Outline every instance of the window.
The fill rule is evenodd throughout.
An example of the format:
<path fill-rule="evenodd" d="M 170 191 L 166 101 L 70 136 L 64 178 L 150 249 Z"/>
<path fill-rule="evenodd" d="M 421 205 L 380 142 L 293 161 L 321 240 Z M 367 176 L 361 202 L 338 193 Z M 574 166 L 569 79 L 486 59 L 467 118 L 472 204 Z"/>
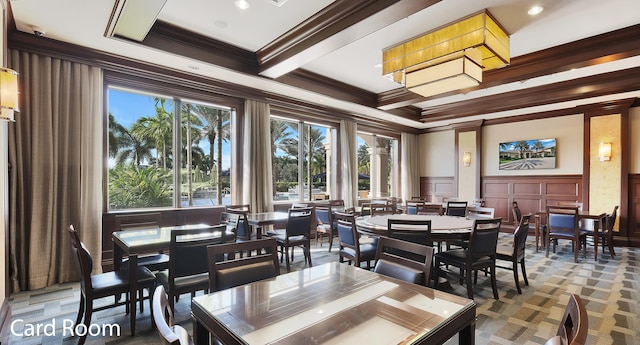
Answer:
<path fill-rule="evenodd" d="M 393 196 L 397 194 L 396 177 L 396 162 L 398 143 L 396 139 L 359 132 L 357 141 L 358 175 L 358 198 L 383 198 Z"/>
<path fill-rule="evenodd" d="M 110 87 L 108 91 L 108 200 L 109 210 L 179 206 L 184 207 L 230 204 L 231 139 L 229 130 L 232 108 L 189 101 L 163 96 Z M 181 116 L 177 120 L 174 115 L 178 108 Z"/>
<path fill-rule="evenodd" d="M 330 162 L 327 158 L 330 151 L 331 135 L 332 131 L 328 127 L 316 125 L 305 122 L 276 117 L 272 117 L 271 126 L 274 200 L 310 201 L 330 199 L 330 191 L 328 187 L 330 183 Z"/>

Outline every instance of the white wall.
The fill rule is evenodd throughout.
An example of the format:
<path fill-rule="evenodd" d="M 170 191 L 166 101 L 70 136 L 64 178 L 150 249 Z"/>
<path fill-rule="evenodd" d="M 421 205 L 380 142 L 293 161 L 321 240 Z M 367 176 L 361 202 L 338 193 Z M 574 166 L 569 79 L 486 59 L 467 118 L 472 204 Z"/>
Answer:
<path fill-rule="evenodd" d="M 472 200 L 477 197 L 476 192 L 476 188 L 479 183 L 476 177 L 476 166 L 480 163 L 476 161 L 476 131 L 470 131 L 466 132 L 460 132 L 458 136 L 458 168 L 458 198 L 461 200 Z M 468 167 L 464 166 L 463 157 L 465 152 L 470 152 L 472 157 L 470 166 Z"/>
<path fill-rule="evenodd" d="M 420 148 L 419 152 L 420 176 L 439 177 L 454 177 L 455 143 L 455 133 L 452 129 L 448 131 L 444 131 L 422 134 L 419 137 L 419 144 Z"/>
<path fill-rule="evenodd" d="M 483 127 L 482 144 L 482 155 L 483 159 L 482 176 L 510 175 L 551 175 L 582 174 L 583 158 L 583 114 L 574 115 L 489 126 Z M 499 144 L 503 142 L 526 140 L 556 138 L 557 150 L 556 169 L 519 170 L 499 170 Z"/>
<path fill-rule="evenodd" d="M 635 174 L 640 173 L 640 107 L 630 108 L 629 114 L 630 128 L 630 169 L 630 173 Z"/>

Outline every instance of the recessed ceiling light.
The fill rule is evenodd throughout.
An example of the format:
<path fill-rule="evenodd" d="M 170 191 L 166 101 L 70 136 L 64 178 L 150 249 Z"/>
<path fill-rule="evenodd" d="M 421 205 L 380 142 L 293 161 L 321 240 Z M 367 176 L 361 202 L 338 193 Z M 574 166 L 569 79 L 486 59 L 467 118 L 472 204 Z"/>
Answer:
<path fill-rule="evenodd" d="M 246 0 L 235 0 L 234 2 L 235 6 L 242 10 L 245 10 L 249 8 L 250 7 L 250 3 Z"/>
<path fill-rule="evenodd" d="M 532 7 L 531 7 L 528 12 L 528 14 L 533 16 L 538 14 L 542 12 L 543 11 L 543 7 L 537 5 Z"/>

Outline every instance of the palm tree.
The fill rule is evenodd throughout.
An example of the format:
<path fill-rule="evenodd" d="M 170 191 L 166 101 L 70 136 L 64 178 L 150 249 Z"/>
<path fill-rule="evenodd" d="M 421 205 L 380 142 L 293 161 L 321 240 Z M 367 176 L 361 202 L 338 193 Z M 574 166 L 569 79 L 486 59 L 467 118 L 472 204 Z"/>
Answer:
<path fill-rule="evenodd" d="M 358 165 L 358 173 L 369 174 L 370 172 L 370 158 L 369 149 L 368 145 L 364 144 L 363 144 L 358 147 L 357 153 Z"/>
<path fill-rule="evenodd" d="M 273 166 L 275 166 L 276 155 L 276 151 L 280 149 L 284 150 L 286 139 L 294 133 L 289 131 L 291 127 L 288 122 L 275 119 L 272 119 L 270 123 L 271 143 L 271 153 Z M 277 191 L 275 187 L 277 179 L 277 171 L 279 170 L 274 170 L 272 177 L 273 192 L 275 197 Z"/>
<path fill-rule="evenodd" d="M 167 167 L 168 156 L 171 149 L 173 121 L 173 114 L 165 110 L 165 106 L 166 100 L 156 98 L 155 110 L 156 112 L 155 116 L 147 116 L 139 118 L 133 125 L 131 129 L 132 135 L 141 141 L 149 140 L 154 142 L 156 147 L 156 164 L 159 168 L 160 161 L 162 161 L 162 166 L 165 170 Z"/>
<path fill-rule="evenodd" d="M 222 204 L 222 141 L 229 141 L 231 136 L 230 131 L 231 124 L 230 111 L 225 109 L 216 108 L 208 106 L 196 105 L 193 110 L 195 115 L 200 119 L 201 125 L 199 136 L 203 139 L 207 140 L 209 144 L 209 149 L 210 165 L 209 170 L 213 175 L 214 167 L 217 163 L 216 176 L 215 180 L 217 191 L 217 200 L 218 204 Z M 212 159 L 216 153 L 216 160 Z"/>
<path fill-rule="evenodd" d="M 529 144 L 528 145 L 527 141 L 519 141 L 515 144 L 514 148 L 519 151 L 520 155 L 520 158 L 523 159 L 524 157 L 524 151 L 526 151 L 530 149 Z"/>
<path fill-rule="evenodd" d="M 116 158 L 116 164 L 121 165 L 130 160 L 134 162 L 137 167 L 139 167 L 143 160 L 150 160 L 152 157 L 152 151 L 153 147 L 147 142 L 141 141 L 134 137 L 129 130 L 116 121 L 113 115 L 109 113 L 109 145 L 108 149 L 110 157 Z"/>
<path fill-rule="evenodd" d="M 535 150 L 539 157 L 541 157 L 540 152 L 540 151 L 544 150 L 544 146 L 541 141 L 537 141 L 533 144 L 532 149 Z"/>

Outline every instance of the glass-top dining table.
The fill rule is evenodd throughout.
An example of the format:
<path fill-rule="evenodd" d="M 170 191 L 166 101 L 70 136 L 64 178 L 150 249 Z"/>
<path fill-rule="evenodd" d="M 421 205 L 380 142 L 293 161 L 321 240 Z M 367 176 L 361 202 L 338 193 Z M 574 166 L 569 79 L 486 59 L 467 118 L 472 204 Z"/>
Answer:
<path fill-rule="evenodd" d="M 420 285 L 405 282 L 356 267 L 336 262 L 332 262 L 281 275 L 277 277 L 195 297 L 192 301 L 192 315 L 194 322 L 194 340 L 196 344 L 209 344 L 211 334 L 225 344 L 442 344 L 455 335 L 459 334 L 459 344 L 474 344 L 476 305 L 472 300 Z"/>

